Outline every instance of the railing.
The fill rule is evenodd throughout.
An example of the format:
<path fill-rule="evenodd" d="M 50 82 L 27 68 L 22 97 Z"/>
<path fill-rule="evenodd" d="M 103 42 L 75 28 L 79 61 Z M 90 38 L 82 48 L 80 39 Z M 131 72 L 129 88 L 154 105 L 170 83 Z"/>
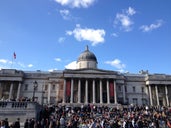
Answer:
<path fill-rule="evenodd" d="M 14 101 L 12 102 L 0 101 L 0 108 L 27 108 L 28 106 L 28 102 L 18 102 Z"/>

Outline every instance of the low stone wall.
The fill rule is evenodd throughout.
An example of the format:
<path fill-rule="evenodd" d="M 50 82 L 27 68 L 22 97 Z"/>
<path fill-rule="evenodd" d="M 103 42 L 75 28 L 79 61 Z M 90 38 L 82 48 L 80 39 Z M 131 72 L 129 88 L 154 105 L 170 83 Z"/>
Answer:
<path fill-rule="evenodd" d="M 38 118 L 38 114 L 41 109 L 41 107 L 38 103 L 34 102 L 24 102 L 8 101 L 0 101 L 0 120 L 5 120 L 3 119 L 8 118 L 8 120 L 10 123 L 15 122 L 19 117 L 21 124 L 23 121 L 24 123 L 26 119 L 34 118 Z"/>

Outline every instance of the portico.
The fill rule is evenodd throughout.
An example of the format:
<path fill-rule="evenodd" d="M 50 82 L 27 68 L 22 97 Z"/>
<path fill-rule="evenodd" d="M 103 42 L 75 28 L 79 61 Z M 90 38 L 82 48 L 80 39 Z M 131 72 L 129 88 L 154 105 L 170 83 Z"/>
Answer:
<path fill-rule="evenodd" d="M 116 75 L 115 77 L 116 72 L 106 71 L 107 70 L 91 69 L 87 70 L 85 69 L 81 69 L 79 70 L 65 70 L 64 74 L 64 78 L 63 93 L 63 103 L 78 104 L 82 103 L 87 104 L 98 104 L 96 103 L 105 104 L 117 104 L 117 100 L 116 83 Z"/>
<path fill-rule="evenodd" d="M 89 49 L 87 45 L 86 48 L 84 52 L 82 52 L 78 58 L 77 63 L 77 69 L 73 70 L 67 69 L 63 71 L 63 77 L 64 81 L 63 88 L 63 95 L 62 102 L 63 104 L 67 103 L 74 104 L 101 104 L 117 104 L 116 82 L 116 78 L 118 75 L 118 73 L 114 71 L 98 69 L 97 66 L 97 59 L 95 55 L 91 52 L 90 53 Z"/>
<path fill-rule="evenodd" d="M 153 106 L 153 105 L 158 106 L 162 106 L 162 105 L 166 106 L 170 106 L 171 104 L 171 99 L 169 98 L 171 95 L 170 93 L 167 93 L 171 91 L 171 87 L 170 84 L 171 86 L 170 76 L 165 76 L 167 75 L 163 76 L 161 75 L 151 76 L 149 75 L 146 82 L 147 88 L 148 89 L 149 99 L 150 103 L 149 104 Z M 164 76 L 164 81 L 163 79 Z"/>
<path fill-rule="evenodd" d="M 16 99 L 14 100 L 19 99 L 20 94 L 21 82 L 13 81 L 9 82 L 11 81 L 1 81 L 0 84 L 0 98 L 3 100 L 10 99 L 8 100 Z"/>
<path fill-rule="evenodd" d="M 23 77 L 23 72 L 20 72 L 15 70 L 11 70 L 5 69 L 7 70 L 2 70 L 2 72 L 0 74 L 0 99 L 4 100 L 8 100 L 6 99 L 10 100 L 14 99 L 16 100 L 20 98 L 20 94 L 21 84 Z"/>

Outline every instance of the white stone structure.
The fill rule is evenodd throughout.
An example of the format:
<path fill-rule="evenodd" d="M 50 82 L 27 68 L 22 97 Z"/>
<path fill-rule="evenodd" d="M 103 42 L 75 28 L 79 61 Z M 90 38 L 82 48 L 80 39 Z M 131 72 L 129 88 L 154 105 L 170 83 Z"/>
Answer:
<path fill-rule="evenodd" d="M 146 71 L 142 71 L 138 74 L 124 73 L 120 73 L 115 71 L 99 69 L 97 67 L 97 59 L 95 55 L 86 47 L 85 51 L 80 54 L 77 61 L 77 69 L 73 70 L 66 69 L 62 71 L 45 72 L 39 71 L 24 71 L 12 69 L 0 69 L 0 100 L 28 100 L 35 101 L 41 104 L 54 104 L 61 103 L 59 104 L 79 105 L 86 104 L 109 105 L 123 104 L 152 105 L 160 105 L 171 106 L 171 94 L 168 92 L 171 92 L 171 75 L 161 74 L 150 74 Z"/>

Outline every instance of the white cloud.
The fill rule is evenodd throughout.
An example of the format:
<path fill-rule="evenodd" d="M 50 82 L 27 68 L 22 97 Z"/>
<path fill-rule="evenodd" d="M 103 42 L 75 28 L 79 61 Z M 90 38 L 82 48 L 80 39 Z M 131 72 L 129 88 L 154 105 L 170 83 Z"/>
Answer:
<path fill-rule="evenodd" d="M 60 37 L 58 40 L 59 43 L 61 43 L 65 41 L 65 37 Z"/>
<path fill-rule="evenodd" d="M 66 31 L 66 34 L 70 36 L 74 33 L 71 31 Z"/>
<path fill-rule="evenodd" d="M 68 20 L 71 18 L 70 11 L 65 9 L 59 11 L 61 15 L 63 18 L 63 19 Z"/>
<path fill-rule="evenodd" d="M 29 64 L 28 66 L 29 68 L 33 67 L 33 64 Z"/>
<path fill-rule="evenodd" d="M 119 59 L 116 59 L 112 61 L 106 61 L 105 63 L 110 65 L 120 70 L 123 70 L 126 66 L 126 65 L 122 63 Z"/>
<path fill-rule="evenodd" d="M 58 69 L 56 69 L 56 68 L 54 69 L 50 69 L 47 71 L 52 72 Z"/>
<path fill-rule="evenodd" d="M 131 29 L 131 27 L 130 26 L 134 23 L 130 20 L 129 16 L 122 14 L 118 14 L 116 15 L 115 24 L 121 24 L 120 28 L 125 30 L 126 31 L 130 31 Z"/>
<path fill-rule="evenodd" d="M 158 28 L 162 26 L 163 24 L 163 20 L 159 20 L 157 21 L 155 22 L 157 23 L 152 23 L 152 24 L 148 26 L 149 25 L 143 25 L 139 28 L 144 32 L 148 32 Z"/>
<path fill-rule="evenodd" d="M 79 41 L 81 41 L 86 40 L 91 42 L 93 46 L 98 45 L 96 44 L 102 43 L 104 42 L 105 30 L 101 29 L 100 29 L 84 28 L 84 29 L 79 26 L 81 25 L 77 24 L 75 29 L 72 31 L 66 31 L 66 34 L 72 36 L 70 35 L 74 35 L 75 38 Z"/>
<path fill-rule="evenodd" d="M 17 62 L 16 61 L 15 66 L 19 67 L 18 66 L 22 68 L 32 68 L 33 66 L 33 64 L 25 64 L 22 62 Z"/>
<path fill-rule="evenodd" d="M 0 59 L 0 63 L 4 63 L 4 64 L 8 62 L 8 60 L 4 59 Z"/>
<path fill-rule="evenodd" d="M 0 59 L 0 69 L 5 68 L 13 68 L 20 69 L 29 67 L 29 68 L 33 67 L 33 64 L 29 64 L 27 65 L 22 62 L 16 61 L 11 61 L 7 59 Z"/>
<path fill-rule="evenodd" d="M 61 58 L 55 58 L 55 61 L 60 62 L 61 60 Z"/>
<path fill-rule="evenodd" d="M 80 8 L 81 7 L 86 8 L 93 4 L 96 0 L 55 0 L 56 2 L 64 6 L 69 6 L 75 8 Z"/>
<path fill-rule="evenodd" d="M 10 64 L 15 63 L 7 59 L 0 59 L 0 63 L 5 64 Z"/>
<path fill-rule="evenodd" d="M 118 35 L 119 34 L 115 33 L 110 34 L 115 37 L 118 37 Z"/>
<path fill-rule="evenodd" d="M 119 28 L 125 31 L 127 31 L 127 32 L 132 30 L 132 26 L 134 23 L 130 16 L 133 16 L 136 12 L 133 8 L 129 7 L 126 11 L 124 11 L 121 13 L 117 13 L 114 21 L 114 26 L 117 26 L 115 27 L 119 26 Z"/>
<path fill-rule="evenodd" d="M 129 7 L 127 11 L 126 9 L 126 11 L 128 15 L 132 15 L 136 14 L 136 12 L 133 8 Z"/>
<path fill-rule="evenodd" d="M 17 62 L 17 63 L 20 67 L 25 68 L 26 67 L 24 63 L 20 62 Z"/>
<path fill-rule="evenodd" d="M 74 61 L 65 66 L 66 69 L 76 69 L 76 63 L 78 62 Z"/>

